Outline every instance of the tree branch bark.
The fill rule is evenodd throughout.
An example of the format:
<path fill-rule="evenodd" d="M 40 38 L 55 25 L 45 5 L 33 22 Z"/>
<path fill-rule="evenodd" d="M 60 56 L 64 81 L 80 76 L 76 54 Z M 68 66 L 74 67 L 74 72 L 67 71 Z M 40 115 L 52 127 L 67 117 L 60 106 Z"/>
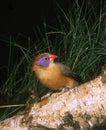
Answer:
<path fill-rule="evenodd" d="M 47 104 L 40 107 L 39 103 L 35 103 L 31 108 L 29 111 L 25 111 L 21 114 L 18 114 L 12 117 L 1 122 L 0 123 L 0 130 L 49 130 L 86 130 L 91 128 L 92 129 L 96 126 L 106 125 L 106 70 L 105 70 L 102 75 L 101 75 L 96 78 L 95 79 L 83 84 L 78 87 L 71 89 L 64 93 L 60 92 L 52 94 L 47 100 Z"/>

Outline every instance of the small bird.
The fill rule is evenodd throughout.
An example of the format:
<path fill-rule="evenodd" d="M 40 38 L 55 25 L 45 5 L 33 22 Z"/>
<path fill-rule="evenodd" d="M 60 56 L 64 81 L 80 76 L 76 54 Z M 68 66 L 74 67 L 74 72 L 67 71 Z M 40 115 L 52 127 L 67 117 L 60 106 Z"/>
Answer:
<path fill-rule="evenodd" d="M 35 59 L 32 66 L 32 71 L 34 71 L 36 75 L 36 76 L 43 85 L 53 90 L 60 90 L 65 87 L 72 88 L 79 85 L 80 82 L 81 84 L 81 78 L 76 75 L 69 67 L 64 65 L 64 64 L 57 62 L 53 61 L 58 58 L 58 56 L 54 54 L 46 53 L 42 53 L 35 57 Z"/>

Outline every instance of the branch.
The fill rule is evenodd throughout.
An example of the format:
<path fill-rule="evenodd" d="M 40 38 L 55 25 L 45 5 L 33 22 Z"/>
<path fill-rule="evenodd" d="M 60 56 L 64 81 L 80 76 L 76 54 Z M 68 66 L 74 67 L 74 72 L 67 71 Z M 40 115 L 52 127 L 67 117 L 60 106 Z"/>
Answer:
<path fill-rule="evenodd" d="M 86 130 L 90 128 L 94 128 L 96 126 L 100 126 L 106 124 L 106 69 L 103 74 L 92 80 L 78 87 L 71 89 L 64 93 L 60 92 L 52 94 L 47 100 L 47 104 L 40 107 L 39 103 L 35 103 L 31 108 L 29 111 L 25 111 L 21 114 L 18 114 L 12 117 L 1 122 L 0 123 L 0 130 L 34 130 L 60 130 L 70 130 Z"/>

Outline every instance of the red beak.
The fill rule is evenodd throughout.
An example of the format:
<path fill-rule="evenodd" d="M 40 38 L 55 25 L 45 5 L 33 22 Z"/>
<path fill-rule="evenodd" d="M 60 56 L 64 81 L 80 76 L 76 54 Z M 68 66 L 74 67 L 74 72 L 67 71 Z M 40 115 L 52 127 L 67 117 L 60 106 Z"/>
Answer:
<path fill-rule="evenodd" d="M 53 54 L 50 54 L 49 56 L 50 60 L 54 60 L 54 59 L 58 58 L 58 56 Z"/>

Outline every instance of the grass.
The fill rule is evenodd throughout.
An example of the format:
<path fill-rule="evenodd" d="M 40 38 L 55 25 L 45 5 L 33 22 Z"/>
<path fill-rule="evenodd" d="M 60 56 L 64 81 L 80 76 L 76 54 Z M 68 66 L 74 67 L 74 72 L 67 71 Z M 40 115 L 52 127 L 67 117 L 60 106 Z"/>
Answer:
<path fill-rule="evenodd" d="M 37 96 L 41 96 L 45 94 L 45 93 L 50 90 L 47 89 L 38 82 L 35 77 L 31 71 L 31 65 L 35 55 L 36 55 L 43 52 L 49 52 L 58 54 L 60 58 L 58 60 L 63 63 L 69 66 L 74 71 L 81 76 L 84 82 L 88 81 L 94 78 L 98 75 L 99 75 L 101 71 L 101 67 L 105 65 L 106 63 L 106 24 L 105 26 L 106 20 L 105 22 L 106 12 L 104 11 L 100 11 L 99 16 L 95 18 L 97 20 L 92 21 L 90 18 L 86 17 L 86 14 L 82 15 L 82 7 L 79 7 L 78 3 L 73 6 L 73 12 L 66 13 L 59 7 L 61 9 L 59 9 L 62 15 L 57 16 L 57 26 L 59 27 L 52 27 L 44 23 L 44 28 L 38 28 L 34 29 L 36 38 L 35 37 L 36 41 L 31 41 L 31 39 L 30 38 L 26 38 L 28 42 L 28 46 L 26 47 L 17 42 L 11 37 L 8 39 L 1 37 L 0 39 L 0 43 L 2 42 L 6 44 L 4 45 L 9 47 L 8 67 L 4 67 L 6 74 L 6 80 L 2 85 L 0 88 L 0 98 L 4 100 L 0 101 L 1 106 L 3 103 L 4 105 L 9 104 L 25 104 L 29 97 L 31 92 L 35 92 Z M 1 109 L 0 120 L 2 120 L 12 115 L 23 108 L 24 107 L 20 107 L 16 108 L 9 108 Z M 88 16 L 89 16 L 92 10 L 91 9 L 87 15 Z M 0 68 L 3 69 L 3 67 Z"/>

